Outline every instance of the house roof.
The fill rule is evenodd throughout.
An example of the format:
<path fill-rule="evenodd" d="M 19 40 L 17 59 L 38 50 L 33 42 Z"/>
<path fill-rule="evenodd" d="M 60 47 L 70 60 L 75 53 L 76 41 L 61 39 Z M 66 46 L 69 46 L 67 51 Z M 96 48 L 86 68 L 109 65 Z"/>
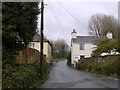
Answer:
<path fill-rule="evenodd" d="M 33 42 L 41 42 L 41 36 L 37 33 L 36 33 L 33 38 L 32 41 Z M 42 41 L 47 42 L 51 45 L 50 41 L 44 38 L 44 40 Z"/>
<path fill-rule="evenodd" d="M 72 38 L 72 42 L 81 42 L 86 43 L 84 42 L 88 43 L 92 43 L 96 41 L 98 41 L 105 38 L 104 36 L 98 36 L 100 37 L 96 36 L 77 36 L 76 38 Z"/>
<path fill-rule="evenodd" d="M 31 40 L 40 42 L 41 40 L 41 36 L 37 33 L 36 33 L 33 38 L 33 39 Z M 48 41 L 48 40 L 44 38 L 43 42 L 44 41 Z"/>

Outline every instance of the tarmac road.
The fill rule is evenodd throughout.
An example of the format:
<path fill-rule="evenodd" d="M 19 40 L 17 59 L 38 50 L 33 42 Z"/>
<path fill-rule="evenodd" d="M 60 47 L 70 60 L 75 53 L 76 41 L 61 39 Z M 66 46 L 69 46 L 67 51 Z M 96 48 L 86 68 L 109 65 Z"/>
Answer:
<path fill-rule="evenodd" d="M 67 60 L 63 60 L 58 62 L 57 62 L 53 67 L 50 72 L 49 77 L 49 79 L 43 84 L 41 88 L 118 88 L 118 80 L 114 80 L 104 76 L 98 76 L 94 74 L 86 72 L 85 72 L 78 70 L 68 67 L 66 61 L 67 63 Z"/>

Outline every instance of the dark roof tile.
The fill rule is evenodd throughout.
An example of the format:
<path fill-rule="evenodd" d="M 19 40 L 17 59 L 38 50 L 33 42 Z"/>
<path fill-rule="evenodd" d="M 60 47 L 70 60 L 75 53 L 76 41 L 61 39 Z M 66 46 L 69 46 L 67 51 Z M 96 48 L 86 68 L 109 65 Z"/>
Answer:
<path fill-rule="evenodd" d="M 96 41 L 98 41 L 107 37 L 102 36 L 77 36 L 76 38 L 72 38 L 72 41 L 75 42 L 85 42 L 83 43 L 87 42 L 85 43 L 89 42 L 87 43 L 92 43 Z"/>
<path fill-rule="evenodd" d="M 41 39 L 41 36 L 37 33 L 36 33 L 33 38 L 33 41 L 39 41 L 40 43 Z M 44 41 L 48 41 L 48 40 L 44 38 Z"/>

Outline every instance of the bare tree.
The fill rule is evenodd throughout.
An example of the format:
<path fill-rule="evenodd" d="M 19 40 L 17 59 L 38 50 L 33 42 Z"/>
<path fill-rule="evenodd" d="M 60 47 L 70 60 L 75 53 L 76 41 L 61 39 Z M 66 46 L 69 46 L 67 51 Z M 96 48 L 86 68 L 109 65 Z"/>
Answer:
<path fill-rule="evenodd" d="M 89 31 L 91 35 L 98 36 L 102 35 L 101 34 L 101 25 L 102 15 L 101 14 L 97 14 L 92 16 L 91 17 L 89 21 L 89 27 L 90 31 Z"/>
<path fill-rule="evenodd" d="M 89 21 L 89 25 L 88 25 L 90 30 L 89 31 L 90 34 L 96 36 L 105 36 L 107 32 L 112 32 L 113 33 L 113 37 L 116 38 L 118 37 L 117 33 L 118 35 L 118 22 L 116 18 L 110 15 L 94 14 L 96 15 L 91 16 L 90 20 Z"/>
<path fill-rule="evenodd" d="M 58 58 L 67 57 L 67 56 L 69 52 L 69 45 L 64 41 L 66 40 L 61 39 L 59 39 L 55 41 L 51 41 L 54 43 L 52 43 L 53 49 L 53 54 L 54 58 Z"/>
<path fill-rule="evenodd" d="M 102 29 L 102 35 L 105 36 L 107 32 L 112 32 L 113 34 L 113 38 L 118 38 L 118 22 L 116 18 L 110 15 L 104 15 L 102 21 L 101 28 L 102 26 L 101 31 Z"/>

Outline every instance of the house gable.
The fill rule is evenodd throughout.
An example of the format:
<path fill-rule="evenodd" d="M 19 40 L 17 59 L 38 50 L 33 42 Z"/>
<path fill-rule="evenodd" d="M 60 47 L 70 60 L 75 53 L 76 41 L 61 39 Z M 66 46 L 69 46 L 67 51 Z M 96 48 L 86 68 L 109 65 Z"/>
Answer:
<path fill-rule="evenodd" d="M 76 64 L 74 63 L 79 61 L 77 60 L 80 60 L 84 58 L 91 57 L 92 52 L 95 48 L 96 47 L 95 43 L 98 41 L 99 41 L 104 38 L 106 37 L 89 36 L 76 36 L 76 38 L 72 38 L 71 41 L 71 57 L 72 61 L 71 59 L 72 64 Z"/>

